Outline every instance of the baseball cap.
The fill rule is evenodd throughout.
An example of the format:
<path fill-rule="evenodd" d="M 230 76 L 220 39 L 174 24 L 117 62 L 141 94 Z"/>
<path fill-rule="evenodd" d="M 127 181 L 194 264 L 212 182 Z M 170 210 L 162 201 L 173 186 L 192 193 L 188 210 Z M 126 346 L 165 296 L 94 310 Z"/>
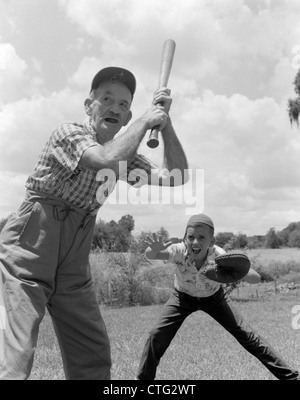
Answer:
<path fill-rule="evenodd" d="M 131 94 L 133 98 L 136 88 L 136 80 L 134 76 L 131 72 L 126 69 L 118 67 L 107 67 L 105 68 L 100 70 L 95 76 L 92 81 L 91 87 L 91 91 L 95 89 L 99 86 L 101 82 L 111 80 L 111 79 L 115 79 L 120 82 L 127 86 L 131 93 Z"/>
<path fill-rule="evenodd" d="M 199 214 L 191 216 L 187 224 L 187 227 L 192 226 L 203 224 L 208 226 L 214 230 L 214 226 L 213 222 L 211 218 L 204 214 Z"/>

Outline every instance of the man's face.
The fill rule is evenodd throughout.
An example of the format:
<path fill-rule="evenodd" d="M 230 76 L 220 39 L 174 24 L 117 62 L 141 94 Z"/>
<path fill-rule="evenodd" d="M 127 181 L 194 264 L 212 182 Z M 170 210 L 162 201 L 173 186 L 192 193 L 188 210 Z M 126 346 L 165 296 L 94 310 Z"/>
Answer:
<path fill-rule="evenodd" d="M 130 91 L 123 83 L 116 81 L 107 81 L 101 83 L 95 91 L 95 100 L 87 99 L 85 102 L 86 112 L 91 117 L 92 125 L 97 133 L 97 136 L 101 143 L 104 143 L 110 140 L 112 140 L 119 130 L 129 122 L 131 118 L 131 113 L 130 109 L 132 97 Z"/>
<path fill-rule="evenodd" d="M 186 232 L 185 239 L 185 243 L 187 247 L 189 253 L 195 260 L 202 261 L 206 258 L 208 249 L 213 243 L 213 238 L 212 229 L 206 225 L 200 225 L 193 227 L 188 227 Z"/>

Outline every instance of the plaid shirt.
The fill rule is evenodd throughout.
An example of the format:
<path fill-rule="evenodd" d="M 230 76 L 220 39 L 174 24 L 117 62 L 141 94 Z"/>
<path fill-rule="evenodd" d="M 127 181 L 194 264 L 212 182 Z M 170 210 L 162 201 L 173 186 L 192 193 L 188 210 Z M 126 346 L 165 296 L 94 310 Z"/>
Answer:
<path fill-rule="evenodd" d="M 211 262 L 213 262 L 216 256 L 225 253 L 223 249 L 215 245 L 209 248 L 208 254 L 205 262 L 198 272 L 193 260 L 190 257 L 187 250 L 186 245 L 183 243 L 174 244 L 168 247 L 170 261 L 175 263 L 176 266 L 174 282 L 174 286 L 178 291 L 183 292 L 195 297 L 207 297 L 212 295 L 219 290 L 221 284 L 208 279 L 203 273 L 205 269 L 209 264 Z"/>
<path fill-rule="evenodd" d="M 63 124 L 54 131 L 43 149 L 39 157 L 33 173 L 28 178 L 26 184 L 26 189 L 50 194 L 63 199 L 79 207 L 89 211 L 94 211 L 100 208 L 113 190 L 118 179 L 124 180 L 132 186 L 139 187 L 148 182 L 148 178 L 151 174 L 151 170 L 158 167 L 141 155 L 136 155 L 132 163 L 128 165 L 125 161 L 120 163 L 125 169 L 117 176 L 114 174 L 105 174 L 105 170 L 103 170 L 103 177 L 99 176 L 101 170 L 96 172 L 86 169 L 79 165 L 79 161 L 84 151 L 90 147 L 97 145 L 96 133 L 88 122 L 81 124 L 68 122 Z M 136 169 L 145 170 L 146 174 L 135 172 Z M 104 189 L 102 195 L 99 187 L 104 184 Z"/>

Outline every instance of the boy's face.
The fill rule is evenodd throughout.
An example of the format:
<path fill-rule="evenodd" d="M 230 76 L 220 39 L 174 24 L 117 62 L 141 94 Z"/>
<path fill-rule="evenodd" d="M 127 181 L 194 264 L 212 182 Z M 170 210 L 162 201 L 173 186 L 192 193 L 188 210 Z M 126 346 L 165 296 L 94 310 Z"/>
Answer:
<path fill-rule="evenodd" d="M 205 225 L 200 225 L 192 227 L 188 227 L 186 232 L 185 239 L 185 243 L 187 247 L 189 254 L 192 255 L 195 260 L 202 261 L 206 258 L 208 249 L 213 243 L 213 231 L 209 226 Z"/>

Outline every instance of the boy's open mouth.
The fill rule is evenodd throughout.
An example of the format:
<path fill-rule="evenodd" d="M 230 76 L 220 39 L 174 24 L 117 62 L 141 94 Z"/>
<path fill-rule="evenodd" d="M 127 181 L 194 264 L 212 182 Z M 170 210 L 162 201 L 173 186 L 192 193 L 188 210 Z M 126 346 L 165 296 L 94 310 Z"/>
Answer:
<path fill-rule="evenodd" d="M 201 251 L 201 249 L 199 248 L 192 248 L 193 253 L 195 254 L 199 254 Z"/>

